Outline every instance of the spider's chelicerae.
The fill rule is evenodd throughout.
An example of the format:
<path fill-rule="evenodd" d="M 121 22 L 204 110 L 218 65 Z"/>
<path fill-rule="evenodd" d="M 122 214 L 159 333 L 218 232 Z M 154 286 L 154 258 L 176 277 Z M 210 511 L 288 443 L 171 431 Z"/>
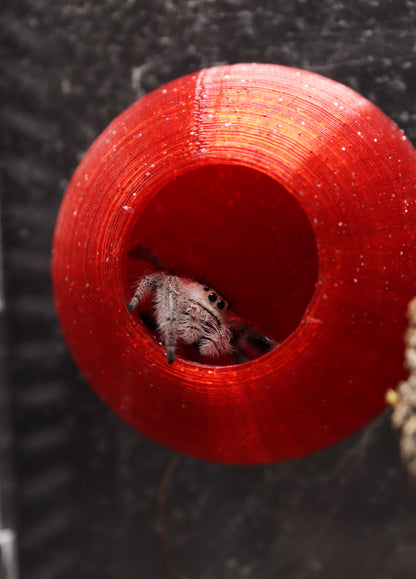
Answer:
<path fill-rule="evenodd" d="M 253 325 L 229 312 L 230 303 L 207 283 L 180 277 L 165 271 L 159 271 L 144 276 L 139 282 L 133 296 L 127 306 L 128 311 L 132 311 L 152 293 L 153 309 L 158 330 L 166 349 L 168 364 L 174 363 L 177 344 L 181 342 L 196 345 L 201 356 L 213 358 L 223 355 L 233 354 L 237 363 L 249 360 L 249 353 L 253 351 L 258 354 L 266 353 L 278 345 L 271 339 L 258 331 Z M 160 266 L 160 262 L 144 247 L 138 245 L 140 257 Z"/>

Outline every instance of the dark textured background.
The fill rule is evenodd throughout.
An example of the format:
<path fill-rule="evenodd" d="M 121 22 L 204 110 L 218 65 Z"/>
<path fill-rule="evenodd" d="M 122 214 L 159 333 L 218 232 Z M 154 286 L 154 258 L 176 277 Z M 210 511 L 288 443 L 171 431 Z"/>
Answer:
<path fill-rule="evenodd" d="M 49 271 L 51 238 L 60 200 L 71 175 L 86 149 L 113 117 L 141 95 L 171 79 L 214 64 L 250 61 L 278 63 L 312 70 L 342 82 L 374 101 L 407 132 L 416 144 L 416 2 L 412 0 L 270 0 L 260 3 L 247 0 L 57 0 L 4 0 L 0 25 L 3 38 L 1 84 L 3 98 L 1 136 L 4 165 L 2 184 L 8 370 L 12 406 L 18 534 L 22 579 L 154 579 L 174 577 L 197 579 L 287 579 L 416 578 L 416 497 L 399 462 L 396 443 L 390 431 L 388 411 L 360 432 L 335 447 L 306 458 L 264 467 L 228 467 L 177 456 L 138 434 L 112 414 L 89 389 L 71 361 L 56 320 L 51 294 Z"/>

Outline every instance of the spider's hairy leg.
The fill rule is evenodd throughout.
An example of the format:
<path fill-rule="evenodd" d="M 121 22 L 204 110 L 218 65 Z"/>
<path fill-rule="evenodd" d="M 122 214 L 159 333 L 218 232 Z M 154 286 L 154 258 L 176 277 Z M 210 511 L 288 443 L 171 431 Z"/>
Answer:
<path fill-rule="evenodd" d="M 172 269 L 163 262 L 149 249 L 143 244 L 139 243 L 130 249 L 128 253 L 132 258 L 137 259 L 142 259 L 148 263 L 154 268 L 161 271 L 171 272 L 172 274 Z"/>
<path fill-rule="evenodd" d="M 237 363 L 241 363 L 250 360 L 246 352 L 252 350 L 260 354 L 264 354 L 274 349 L 278 344 L 273 340 L 260 332 L 251 324 L 239 318 L 236 317 L 231 320 L 229 326 L 233 336 L 232 343 L 235 349 L 235 354 Z"/>
<path fill-rule="evenodd" d="M 183 282 L 178 276 L 168 276 L 164 275 L 165 280 L 163 284 L 157 289 L 155 299 L 155 309 L 157 324 L 159 329 L 163 336 L 167 357 L 167 361 L 170 365 L 174 362 L 175 356 L 176 345 L 178 337 L 178 330 L 180 311 L 180 298 L 183 291 Z"/>
<path fill-rule="evenodd" d="M 261 353 L 266 353 L 270 351 L 276 347 L 277 343 L 264 334 L 262 334 L 256 330 L 251 329 L 247 334 L 243 335 L 243 339 L 246 345 L 250 346 L 254 348 Z"/>
<path fill-rule="evenodd" d="M 151 292 L 155 290 L 159 287 L 162 282 L 164 277 L 162 273 L 154 273 L 148 275 L 141 279 L 137 286 L 134 294 L 127 306 L 128 311 L 133 311 L 146 296 Z"/>

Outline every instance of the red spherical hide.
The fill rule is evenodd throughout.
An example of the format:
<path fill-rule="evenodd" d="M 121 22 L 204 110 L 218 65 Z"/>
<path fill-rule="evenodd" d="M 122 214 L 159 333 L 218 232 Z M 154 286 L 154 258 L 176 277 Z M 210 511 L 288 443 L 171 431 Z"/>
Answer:
<path fill-rule="evenodd" d="M 416 289 L 415 201 L 416 153 L 399 128 L 371 103 L 347 87 L 312 73 L 278 66 L 253 64 L 214 67 L 172 82 L 139 100 L 112 122 L 91 147 L 75 173 L 62 202 L 54 238 L 53 261 L 54 294 L 60 322 L 74 358 L 92 387 L 120 416 L 144 434 L 176 450 L 206 459 L 232 463 L 265 463 L 303 455 L 335 443 L 370 421 L 383 408 L 385 391 L 396 384 L 402 373 L 402 343 L 406 306 Z M 254 323 L 280 343 L 272 352 L 238 366 L 225 359 L 212 366 L 183 352 L 168 366 L 164 348 L 135 313 L 126 310 L 136 282 L 147 270 L 147 264 L 135 256 L 135 246 L 141 243 L 181 276 L 206 279 L 232 302 L 233 312 Z"/>

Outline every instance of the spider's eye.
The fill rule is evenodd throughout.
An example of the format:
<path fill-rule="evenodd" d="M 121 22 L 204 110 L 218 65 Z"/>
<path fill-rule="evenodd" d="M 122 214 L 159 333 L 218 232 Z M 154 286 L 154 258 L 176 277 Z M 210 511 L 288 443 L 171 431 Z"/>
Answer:
<path fill-rule="evenodd" d="M 225 302 L 223 300 L 219 300 L 216 305 L 219 310 L 222 310 L 225 306 Z"/>
<path fill-rule="evenodd" d="M 205 290 L 203 291 L 209 291 L 210 287 L 209 285 L 205 284 L 203 289 Z"/>
<path fill-rule="evenodd" d="M 210 293 L 208 296 L 208 300 L 211 302 L 215 302 L 217 299 L 217 295 L 214 293 Z"/>

